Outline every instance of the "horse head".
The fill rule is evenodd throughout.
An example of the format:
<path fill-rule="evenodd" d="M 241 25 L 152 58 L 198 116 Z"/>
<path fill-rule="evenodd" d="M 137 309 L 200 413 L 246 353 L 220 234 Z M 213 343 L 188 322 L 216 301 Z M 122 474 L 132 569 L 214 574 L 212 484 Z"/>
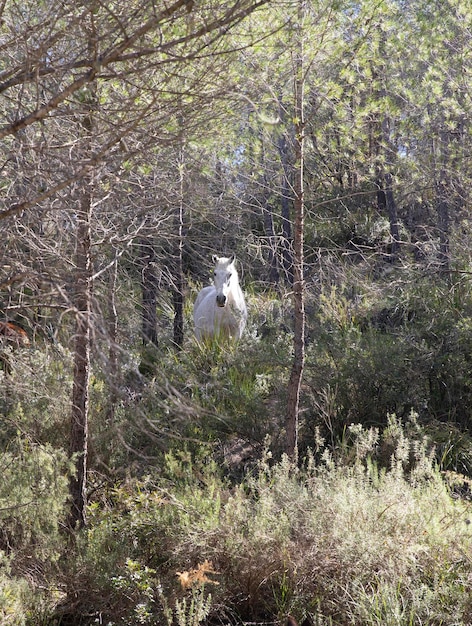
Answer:
<path fill-rule="evenodd" d="M 222 257 L 212 256 L 214 263 L 215 261 L 214 278 L 214 285 L 216 292 L 216 302 L 219 307 L 224 307 L 227 302 L 227 298 L 230 291 L 232 282 L 236 278 L 237 280 L 237 273 L 234 265 L 235 257 L 233 254 L 230 258 Z"/>

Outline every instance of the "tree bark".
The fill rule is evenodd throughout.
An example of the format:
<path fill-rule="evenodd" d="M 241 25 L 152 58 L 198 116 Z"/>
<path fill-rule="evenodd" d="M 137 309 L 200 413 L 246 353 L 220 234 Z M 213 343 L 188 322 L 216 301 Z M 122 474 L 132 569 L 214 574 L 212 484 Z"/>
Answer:
<path fill-rule="evenodd" d="M 260 184 L 263 191 L 261 206 L 265 239 L 267 243 L 268 271 L 268 281 L 274 288 L 278 287 L 280 279 L 277 244 L 277 238 L 274 225 L 274 220 L 273 209 L 270 200 L 270 186 L 266 172 L 267 168 L 265 144 L 264 139 L 264 132 L 259 132 L 260 154 L 260 165 L 261 171 Z"/>
<path fill-rule="evenodd" d="M 76 271 L 76 295 L 75 299 L 76 315 L 76 324 L 72 402 L 71 430 L 70 439 L 70 452 L 75 461 L 75 467 L 76 473 L 71 480 L 70 486 L 71 500 L 71 509 L 69 524 L 71 528 L 82 527 L 86 524 L 86 495 L 88 440 L 89 382 L 90 372 L 91 303 L 92 275 L 91 250 L 91 188 L 85 184 L 82 192 L 81 205 L 78 213 Z"/>
<path fill-rule="evenodd" d="M 172 295 L 174 312 L 173 335 L 173 339 L 174 345 L 177 350 L 181 350 L 183 346 L 184 334 L 184 288 L 183 265 L 183 236 L 184 214 L 184 205 L 185 165 L 184 147 L 182 144 L 179 159 L 179 187 L 179 203 L 176 209 L 175 218 L 176 233 L 177 237 L 174 256 L 174 270 Z"/>
<path fill-rule="evenodd" d="M 141 286 L 142 288 L 142 341 L 144 346 L 151 344 L 157 346 L 158 342 L 157 327 L 157 295 L 158 287 L 157 264 L 157 258 L 154 241 L 150 238 L 145 238 L 141 240 L 141 252 L 142 274 Z"/>
<path fill-rule="evenodd" d="M 280 277 L 277 254 L 277 238 L 275 232 L 272 208 L 269 201 L 268 197 L 266 196 L 263 202 L 262 210 L 263 214 L 264 231 L 267 242 L 268 256 L 268 264 L 269 268 L 268 275 L 268 281 L 273 287 L 277 287 L 279 284 Z M 267 181 L 266 179 L 264 182 L 264 188 L 268 190 Z"/>
<path fill-rule="evenodd" d="M 293 252 L 293 269 L 294 339 L 293 343 L 294 355 L 288 387 L 288 399 L 286 429 L 286 449 L 287 455 L 296 462 L 298 454 L 298 432 L 300 393 L 305 359 L 304 339 L 305 329 L 304 288 L 304 186 L 303 178 L 304 172 L 304 67 L 303 33 L 304 0 L 299 0 L 299 14 L 298 53 L 295 60 L 294 101 L 295 105 L 295 157 L 294 180 L 294 229 Z"/>
<path fill-rule="evenodd" d="M 281 244 L 282 250 L 282 266 L 284 270 L 284 277 L 287 284 L 292 285 L 294 280 L 294 270 L 293 265 L 294 263 L 292 245 L 292 226 L 290 212 L 291 199 L 293 195 L 291 187 L 292 175 L 293 171 L 290 165 L 289 150 L 289 143 L 285 134 L 282 134 L 278 142 L 278 147 L 282 165 L 281 205 L 282 231 L 282 240 Z M 294 142 L 297 143 L 297 138 Z"/>
<path fill-rule="evenodd" d="M 394 197 L 392 185 L 392 176 L 388 171 L 385 175 L 385 188 L 387 211 L 389 219 L 391 241 L 390 254 L 391 260 L 394 261 L 398 256 L 400 248 L 400 236 L 398 214 L 397 206 Z"/>
<path fill-rule="evenodd" d="M 450 271 L 450 246 L 449 242 L 450 224 L 450 216 L 449 203 L 446 183 L 442 181 L 436 183 L 436 195 L 437 213 L 439 236 L 439 262 L 441 267 L 448 275 Z"/>
<path fill-rule="evenodd" d="M 118 274 L 118 260 L 116 250 L 114 253 L 115 257 L 110 269 L 108 292 L 108 309 L 107 330 L 109 345 L 108 368 L 108 380 L 109 392 L 108 397 L 107 420 L 110 425 L 114 420 L 117 399 L 118 371 L 118 355 L 117 346 L 118 318 L 116 306 L 116 290 Z"/>
<path fill-rule="evenodd" d="M 398 214 L 397 206 L 395 200 L 392 186 L 393 180 L 392 175 L 388 172 L 383 172 L 383 168 L 379 168 L 380 172 L 377 184 L 377 204 L 379 212 L 388 216 L 389 221 L 390 235 L 389 259 L 394 262 L 398 257 L 400 246 L 400 236 Z"/>
<path fill-rule="evenodd" d="M 438 145 L 435 149 L 437 166 L 435 174 L 436 207 L 437 213 L 437 221 L 439 236 L 439 263 L 443 271 L 449 276 L 450 270 L 450 199 L 452 195 L 451 177 L 448 173 L 448 165 L 450 161 L 450 135 L 444 128 L 445 124 L 444 120 L 441 120 L 441 128 L 438 133 Z"/>
<path fill-rule="evenodd" d="M 173 342 L 176 349 L 181 350 L 183 346 L 184 332 L 184 318 L 183 314 L 184 302 L 183 288 L 184 288 L 182 256 L 182 246 L 181 242 L 178 246 L 175 256 L 175 264 L 173 281 L 174 283 L 172 296 L 173 298 L 174 318 L 173 327 Z"/>
<path fill-rule="evenodd" d="M 388 111 L 374 114 L 372 142 L 376 161 L 377 179 L 377 202 L 379 213 L 387 216 L 389 221 L 390 237 L 390 244 L 388 254 L 389 260 L 393 262 L 397 259 L 400 249 L 400 237 L 398 213 L 393 191 L 393 181 L 392 170 L 396 152 L 391 140 L 391 125 Z M 379 44 L 380 57 L 377 64 L 371 64 L 372 80 L 380 85 L 375 91 L 375 96 L 380 103 L 384 104 L 387 98 L 385 57 L 386 59 L 386 44 L 385 33 L 381 30 Z"/>
<path fill-rule="evenodd" d="M 93 280 L 91 248 L 91 231 L 94 172 L 90 168 L 81 182 L 77 213 L 75 299 L 76 321 L 70 439 L 70 453 L 75 463 L 76 472 L 70 483 L 71 507 L 69 523 L 71 529 L 85 526 L 87 499 L 86 493 L 87 481 L 89 397 L 92 285 Z M 81 121 L 82 139 L 81 155 L 84 160 L 88 159 L 93 152 L 94 112 L 97 105 L 96 85 L 89 85 L 83 93 L 83 100 L 84 113 Z M 97 58 L 98 46 L 94 20 L 93 6 L 84 25 L 88 32 L 88 47 L 91 57 Z"/>

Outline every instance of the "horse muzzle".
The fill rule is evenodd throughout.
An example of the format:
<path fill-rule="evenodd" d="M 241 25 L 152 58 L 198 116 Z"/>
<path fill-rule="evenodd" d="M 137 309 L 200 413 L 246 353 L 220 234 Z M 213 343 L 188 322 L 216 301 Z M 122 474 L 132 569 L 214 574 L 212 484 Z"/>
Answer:
<path fill-rule="evenodd" d="M 224 307 L 226 304 L 226 296 L 222 295 L 224 294 L 219 294 L 216 296 L 216 300 L 217 306 L 222 307 Z"/>

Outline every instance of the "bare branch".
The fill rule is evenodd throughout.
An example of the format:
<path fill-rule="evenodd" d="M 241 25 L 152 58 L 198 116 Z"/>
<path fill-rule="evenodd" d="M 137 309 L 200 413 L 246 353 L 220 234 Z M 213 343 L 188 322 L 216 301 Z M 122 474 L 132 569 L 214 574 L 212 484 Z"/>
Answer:
<path fill-rule="evenodd" d="M 85 85 L 95 80 L 101 71 L 111 64 L 142 56 L 146 56 L 160 52 L 165 52 L 169 49 L 190 41 L 199 39 L 205 35 L 217 30 L 219 38 L 223 33 L 222 29 L 227 29 L 243 20 L 249 13 L 264 5 L 269 0 L 261 0 L 238 11 L 239 5 L 238 1 L 223 18 L 214 21 L 187 35 L 155 48 L 140 50 L 127 57 L 123 56 L 126 51 L 133 47 L 145 35 L 154 29 L 164 20 L 174 14 L 182 7 L 186 6 L 186 0 L 177 0 L 174 4 L 165 9 L 141 26 L 130 36 L 125 38 L 118 44 L 112 47 L 93 61 L 86 61 L 76 62 L 72 66 L 67 65 L 60 71 L 68 70 L 82 66 L 90 67 L 87 72 L 75 80 L 67 87 L 34 112 L 0 129 L 0 139 L 15 134 L 20 130 L 32 124 L 45 118 L 55 109 L 69 97 L 80 90 Z M 38 74 L 51 72 L 50 67 L 32 72 L 18 73 L 15 80 L 18 84 L 27 79 L 37 78 Z M 16 82 L 11 80 L 6 85 L 10 86 Z M 4 84 L 0 89 L 6 89 Z M 191 59 L 193 55 L 186 57 Z"/>

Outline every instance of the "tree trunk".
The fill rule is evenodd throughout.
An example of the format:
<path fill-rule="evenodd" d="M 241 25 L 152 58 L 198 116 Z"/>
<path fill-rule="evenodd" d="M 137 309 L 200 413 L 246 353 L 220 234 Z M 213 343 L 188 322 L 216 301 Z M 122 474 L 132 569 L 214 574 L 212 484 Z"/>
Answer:
<path fill-rule="evenodd" d="M 154 241 L 152 237 L 142 238 L 140 245 L 141 260 L 141 273 L 142 307 L 141 311 L 142 321 L 142 347 L 141 360 L 139 366 L 140 373 L 145 376 L 154 376 L 156 369 L 156 348 L 158 344 L 157 321 L 157 298 L 159 283 L 157 268 L 157 258 Z"/>
<path fill-rule="evenodd" d="M 78 222 L 77 231 L 76 276 L 75 284 L 76 288 L 75 300 L 76 316 L 76 325 L 74 359 L 70 445 L 70 453 L 75 462 L 76 475 L 71 479 L 70 490 L 72 503 L 69 523 L 71 528 L 82 527 L 86 524 L 86 487 L 87 471 L 88 437 L 89 384 L 90 368 L 91 304 L 92 276 L 91 247 L 91 218 L 92 208 L 91 180 L 88 176 L 83 182 L 83 187 L 79 210 L 77 214 Z"/>
<path fill-rule="evenodd" d="M 437 221 L 439 236 L 439 262 L 442 270 L 449 276 L 450 270 L 450 200 L 452 193 L 451 177 L 448 173 L 448 168 L 450 161 L 450 135 L 448 131 L 444 130 L 445 122 L 441 120 L 441 129 L 438 134 L 438 145 L 435 150 L 436 154 L 436 164 L 435 183 L 437 215 Z"/>
<path fill-rule="evenodd" d="M 151 344 L 157 346 L 158 342 L 157 329 L 157 296 L 158 286 L 157 265 L 156 263 L 157 259 L 154 242 L 151 238 L 146 238 L 141 240 L 141 255 L 142 277 L 141 283 L 142 291 L 142 341 L 144 346 Z"/>
<path fill-rule="evenodd" d="M 69 525 L 71 529 L 85 526 L 87 499 L 86 494 L 87 478 L 89 389 L 90 366 L 91 318 L 92 288 L 91 229 L 94 176 L 92 169 L 82 178 L 77 213 L 75 296 L 76 325 L 74 357 L 70 443 L 70 453 L 75 463 L 75 473 L 70 482 L 71 508 L 69 519 Z M 94 120 L 94 111 L 97 105 L 96 83 L 92 83 L 84 89 L 82 100 L 84 109 L 82 121 L 82 156 L 86 161 L 93 152 Z M 88 49 L 93 58 L 97 58 L 98 46 L 94 20 L 94 12 L 92 8 L 83 26 L 88 32 Z"/>
<path fill-rule="evenodd" d="M 295 157 L 294 180 L 294 230 L 293 253 L 293 268 L 294 272 L 293 289 L 294 319 L 294 357 L 288 387 L 288 399 L 286 429 L 286 451 L 291 460 L 296 460 L 298 455 L 298 429 L 300 394 L 305 358 L 304 343 L 305 320 L 304 299 L 304 184 L 303 180 L 304 168 L 304 95 L 303 32 L 304 0 L 299 0 L 298 41 L 298 52 L 295 62 L 294 99 L 295 107 Z"/>
<path fill-rule="evenodd" d="M 268 197 L 266 197 L 262 208 L 263 214 L 264 231 L 267 242 L 268 256 L 268 264 L 269 268 L 268 277 L 268 281 L 273 287 L 277 287 L 279 283 L 280 277 L 277 254 L 277 238 L 275 232 L 272 208 L 269 201 Z M 267 183 L 267 179 L 264 182 L 264 188 L 268 190 Z"/>
<path fill-rule="evenodd" d="M 449 242 L 450 222 L 449 199 L 448 201 L 447 185 L 441 181 L 436 183 L 436 197 L 439 238 L 439 263 L 446 274 L 449 274 L 450 268 L 450 249 Z"/>
<path fill-rule="evenodd" d="M 107 330 L 109 346 L 108 367 L 108 382 L 109 392 L 108 397 L 107 420 L 109 424 L 113 424 L 117 399 L 118 371 L 117 337 L 118 327 L 118 319 L 116 305 L 116 289 L 118 273 L 118 261 L 116 251 L 114 251 L 115 257 L 110 269 L 108 292 L 108 309 Z"/>
<path fill-rule="evenodd" d="M 267 243 L 268 269 L 268 281 L 274 288 L 278 287 L 280 278 L 279 266 L 277 248 L 277 238 L 274 225 L 274 219 L 272 206 L 270 200 L 270 185 L 266 173 L 267 166 L 264 139 L 264 132 L 259 132 L 260 150 L 260 167 L 262 172 L 260 183 L 263 190 L 263 198 L 261 202 L 261 206 L 265 239 Z"/>
<path fill-rule="evenodd" d="M 173 331 L 173 342 L 177 350 L 181 350 L 183 346 L 184 332 L 184 318 L 183 314 L 184 302 L 183 289 L 184 285 L 183 274 L 182 251 L 182 240 L 180 235 L 179 239 L 180 241 L 175 256 L 175 264 L 173 281 L 174 283 L 172 296 L 173 298 L 174 318 Z"/>
<path fill-rule="evenodd" d="M 373 120 L 373 135 L 371 139 L 376 160 L 377 178 L 377 200 L 379 212 L 387 216 L 389 221 L 390 235 L 390 243 L 388 255 L 390 261 L 396 261 L 400 248 L 400 240 L 398 212 L 393 192 L 393 178 L 391 173 L 396 155 L 396 151 L 391 140 L 391 124 L 387 109 L 381 113 L 375 113 Z M 381 85 L 375 91 L 375 95 L 379 103 L 384 107 L 387 99 L 385 60 L 386 56 L 386 40 L 385 33 L 381 30 L 379 44 L 380 57 L 376 63 L 371 65 L 373 83 L 377 82 Z"/>
<path fill-rule="evenodd" d="M 400 246 L 400 238 L 398 212 L 393 192 L 392 183 L 392 175 L 388 172 L 383 172 L 380 167 L 381 172 L 379 175 L 377 185 L 377 204 L 380 214 L 386 214 L 389 220 L 390 234 L 389 259 L 394 262 L 398 257 Z"/>
<path fill-rule="evenodd" d="M 183 236 L 184 214 L 185 176 L 185 160 L 184 143 L 182 142 L 179 159 L 179 202 L 175 214 L 175 226 L 177 238 L 176 242 L 174 255 L 173 284 L 172 293 L 174 313 L 173 334 L 173 339 L 174 345 L 177 350 L 181 350 L 183 346 L 184 334 L 184 288 L 183 265 Z"/>
<path fill-rule="evenodd" d="M 294 273 L 293 262 L 294 264 L 292 245 L 292 227 L 290 213 L 290 208 L 292 196 L 291 182 L 291 178 L 292 169 L 290 165 L 288 142 L 284 133 L 279 139 L 278 143 L 278 147 L 282 165 L 282 179 L 281 202 L 282 232 L 282 264 L 284 271 L 284 277 L 287 284 L 292 285 L 294 280 Z M 294 142 L 297 143 L 297 138 Z"/>
<path fill-rule="evenodd" d="M 391 241 L 390 254 L 391 260 L 394 261 L 398 257 L 400 246 L 400 236 L 397 206 L 394 197 L 392 185 L 392 175 L 389 173 L 385 173 L 385 188 L 387 212 L 389 219 Z"/>

